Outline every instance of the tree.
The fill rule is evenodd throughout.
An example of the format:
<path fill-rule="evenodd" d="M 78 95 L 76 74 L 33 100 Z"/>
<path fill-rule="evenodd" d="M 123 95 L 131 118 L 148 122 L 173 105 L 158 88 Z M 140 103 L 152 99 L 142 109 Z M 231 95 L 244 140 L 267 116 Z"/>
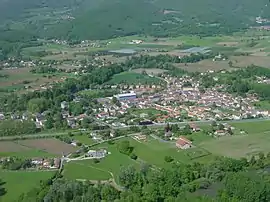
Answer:
<path fill-rule="evenodd" d="M 52 129 L 54 126 L 54 121 L 52 117 L 50 116 L 48 116 L 46 121 L 45 124 L 45 128 L 48 129 Z"/>
<path fill-rule="evenodd" d="M 165 156 L 164 160 L 169 163 L 170 161 L 171 163 L 174 159 L 170 156 Z"/>
<path fill-rule="evenodd" d="M 136 154 L 132 153 L 131 152 L 130 157 L 131 159 L 136 160 L 138 158 Z"/>
<path fill-rule="evenodd" d="M 30 100 L 29 99 L 28 106 L 28 110 L 34 113 L 40 113 L 44 111 L 49 108 L 50 103 L 47 99 L 43 98 L 35 98 Z"/>
<path fill-rule="evenodd" d="M 6 194 L 6 189 L 2 186 L 5 184 L 0 178 L 0 197 Z"/>
<path fill-rule="evenodd" d="M 228 62 L 229 67 L 232 67 L 233 66 L 233 62 L 231 61 Z"/>
<path fill-rule="evenodd" d="M 130 146 L 130 142 L 126 140 L 124 141 L 122 141 L 118 143 L 118 148 L 119 152 L 124 153 L 122 154 L 130 155 L 131 151 L 132 153 L 133 148 Z"/>

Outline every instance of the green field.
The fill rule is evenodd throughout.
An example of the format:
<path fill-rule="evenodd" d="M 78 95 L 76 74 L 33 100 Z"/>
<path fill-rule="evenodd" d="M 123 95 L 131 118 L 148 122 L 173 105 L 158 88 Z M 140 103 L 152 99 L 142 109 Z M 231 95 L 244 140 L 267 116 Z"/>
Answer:
<path fill-rule="evenodd" d="M 156 84 L 163 83 L 163 81 L 155 77 L 150 77 L 150 76 L 137 73 L 131 72 L 125 72 L 118 74 L 113 76 L 113 77 L 109 82 L 108 80 L 107 84 Z"/>
<path fill-rule="evenodd" d="M 7 192 L 0 200 L 2 202 L 12 202 L 17 201 L 20 195 L 27 192 L 36 187 L 39 186 L 40 180 L 46 180 L 50 178 L 54 175 L 55 172 L 40 171 L 34 172 L 36 171 L 30 172 L 18 171 L 10 172 L 0 171 L 0 176 L 1 180 L 5 183 L 4 186 Z"/>
<path fill-rule="evenodd" d="M 92 138 L 90 138 L 86 135 L 76 135 L 72 137 L 74 140 L 78 141 L 83 144 L 90 145 L 96 143 Z"/>
<path fill-rule="evenodd" d="M 64 169 L 63 176 L 68 179 L 79 179 L 98 180 L 107 180 L 111 178 L 113 178 L 112 177 L 108 171 L 97 168 L 93 166 L 89 163 L 86 161 L 76 161 L 72 162 L 71 162 L 65 165 Z"/>
<path fill-rule="evenodd" d="M 260 109 L 265 110 L 270 110 L 270 101 L 268 100 L 264 100 L 266 101 L 260 101 L 255 103 L 255 106 Z"/>
<path fill-rule="evenodd" d="M 253 120 L 255 121 L 250 120 L 250 121 L 238 123 L 235 122 L 231 124 L 231 125 L 240 130 L 243 130 L 250 134 L 255 134 L 259 133 L 266 132 L 270 131 L 270 121 L 268 120 L 263 121 L 259 120 L 260 121 Z"/>
<path fill-rule="evenodd" d="M 197 147 L 186 150 L 180 150 L 176 148 L 174 140 L 173 142 L 161 142 L 157 140 L 150 138 L 149 137 L 147 142 L 139 142 L 130 138 L 129 140 L 132 146 L 134 146 L 134 151 L 137 156 L 142 160 L 150 164 L 155 165 L 160 168 L 165 167 L 170 167 L 171 165 L 164 160 L 165 156 L 171 156 L 176 162 L 187 163 L 188 163 L 193 160 L 193 158 L 198 160 L 199 161 L 200 161 L 199 156 L 205 156 L 209 155 L 206 151 L 202 149 Z"/>
<path fill-rule="evenodd" d="M 270 143 L 270 133 L 261 133 L 259 134 L 237 135 L 215 139 L 201 143 L 200 146 L 206 149 L 214 154 L 236 158 L 246 157 L 250 157 L 252 155 L 256 155 L 260 152 L 261 152 L 265 153 L 270 152 L 269 141 Z"/>
<path fill-rule="evenodd" d="M 117 144 L 111 145 L 105 143 L 98 146 L 95 147 L 98 148 L 103 148 L 107 149 L 107 151 L 111 153 L 103 159 L 98 163 L 95 163 L 91 160 L 84 160 L 71 162 L 65 165 L 65 168 L 64 175 L 66 178 L 77 179 L 85 179 L 102 180 L 111 178 L 115 178 L 116 181 L 121 167 L 123 166 L 125 167 L 129 165 L 139 165 L 139 163 L 133 160 L 128 156 L 120 153 L 117 149 Z M 78 168 L 81 172 L 80 174 L 77 170 Z M 82 173 L 86 173 L 85 175 Z"/>

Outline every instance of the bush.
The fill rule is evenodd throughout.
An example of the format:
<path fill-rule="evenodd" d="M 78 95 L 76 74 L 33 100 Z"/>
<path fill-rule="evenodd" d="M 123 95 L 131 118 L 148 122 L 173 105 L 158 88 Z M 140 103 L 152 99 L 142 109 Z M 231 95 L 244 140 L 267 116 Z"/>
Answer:
<path fill-rule="evenodd" d="M 130 158 L 134 160 L 138 160 L 136 159 L 138 158 L 136 154 L 132 153 L 131 152 Z"/>
<path fill-rule="evenodd" d="M 164 160 L 169 163 L 170 161 L 171 163 L 174 159 L 170 156 L 165 156 Z"/>
<path fill-rule="evenodd" d="M 116 143 L 114 141 L 110 140 L 107 142 L 109 145 L 114 145 Z"/>
<path fill-rule="evenodd" d="M 81 142 L 77 142 L 76 145 L 78 146 L 82 146 L 82 143 Z"/>

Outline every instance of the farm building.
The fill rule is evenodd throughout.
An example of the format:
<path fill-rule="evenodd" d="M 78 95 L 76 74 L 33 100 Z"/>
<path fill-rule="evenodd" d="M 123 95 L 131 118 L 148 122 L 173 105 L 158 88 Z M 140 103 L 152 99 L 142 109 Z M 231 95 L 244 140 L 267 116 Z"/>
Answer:
<path fill-rule="evenodd" d="M 131 93 L 119 94 L 115 96 L 118 100 L 125 100 L 136 99 L 137 98 L 136 93 L 132 92 Z"/>
<path fill-rule="evenodd" d="M 179 138 L 176 142 L 176 147 L 182 149 L 187 149 L 192 147 L 192 142 L 184 137 L 179 137 Z"/>
<path fill-rule="evenodd" d="M 224 130 L 217 130 L 217 132 L 216 130 L 214 134 L 217 136 L 223 136 L 227 135 L 226 131 Z"/>
<path fill-rule="evenodd" d="M 104 158 L 106 156 L 107 152 L 106 150 L 102 149 L 100 150 L 90 150 L 87 152 L 87 156 L 99 159 L 100 158 Z"/>

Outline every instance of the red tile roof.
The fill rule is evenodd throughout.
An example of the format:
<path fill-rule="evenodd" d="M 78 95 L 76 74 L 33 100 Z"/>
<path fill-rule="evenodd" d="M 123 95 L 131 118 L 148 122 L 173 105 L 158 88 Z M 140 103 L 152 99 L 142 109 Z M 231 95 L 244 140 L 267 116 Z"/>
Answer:
<path fill-rule="evenodd" d="M 183 146 L 187 144 L 192 144 L 192 142 L 186 138 L 182 136 L 180 137 L 179 138 L 176 143 L 178 145 Z"/>

